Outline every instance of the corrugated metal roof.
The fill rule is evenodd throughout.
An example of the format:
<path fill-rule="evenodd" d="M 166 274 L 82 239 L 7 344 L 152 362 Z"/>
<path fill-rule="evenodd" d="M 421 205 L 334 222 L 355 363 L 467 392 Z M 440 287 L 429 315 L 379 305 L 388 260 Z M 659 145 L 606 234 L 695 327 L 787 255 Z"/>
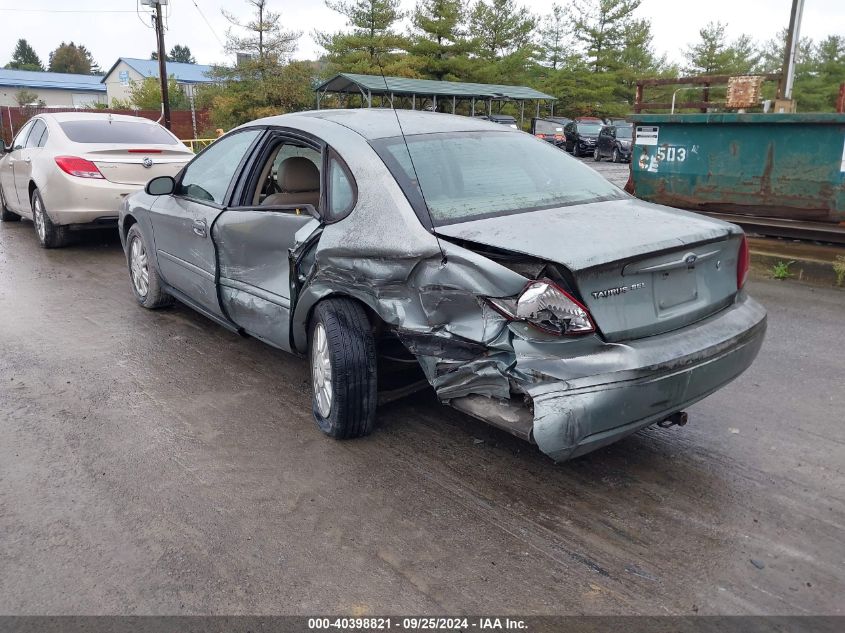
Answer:
<path fill-rule="evenodd" d="M 191 64 L 175 62 L 166 62 L 166 70 L 168 77 L 173 76 L 180 83 L 210 83 L 214 81 L 210 75 L 212 67 L 207 65 Z M 110 75 L 118 64 L 122 61 L 144 77 L 159 78 L 159 68 L 157 60 L 120 57 L 106 74 L 103 80 Z"/>
<path fill-rule="evenodd" d="M 106 91 L 106 87 L 101 83 L 102 77 L 97 75 L 89 75 L 62 73 L 17 70 L 11 69 L 0 69 L 0 86 L 4 86 L 16 88 L 24 88 L 59 89 L 101 93 Z"/>
<path fill-rule="evenodd" d="M 444 81 L 405 78 L 401 77 L 383 77 L 379 75 L 369 75 L 342 73 L 328 80 L 315 89 L 319 91 L 357 93 L 362 89 L 373 94 L 414 94 L 422 96 L 437 96 L 467 98 L 500 99 L 506 98 L 518 100 L 556 100 L 554 97 L 525 86 L 516 86 Z"/>

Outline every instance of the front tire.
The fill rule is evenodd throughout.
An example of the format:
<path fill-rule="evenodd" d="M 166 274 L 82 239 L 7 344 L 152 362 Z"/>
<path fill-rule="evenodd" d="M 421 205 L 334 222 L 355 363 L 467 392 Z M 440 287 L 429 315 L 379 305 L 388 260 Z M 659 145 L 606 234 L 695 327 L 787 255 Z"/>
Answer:
<path fill-rule="evenodd" d="M 172 304 L 172 298 L 163 291 L 158 272 L 149 255 L 150 251 L 143 234 L 137 224 L 133 224 L 127 233 L 127 250 L 126 254 L 133 294 L 140 305 L 148 309 L 155 309 Z"/>
<path fill-rule="evenodd" d="M 67 231 L 66 227 L 54 224 L 50 218 L 45 207 L 39 191 L 35 189 L 32 194 L 31 199 L 32 217 L 41 247 L 46 249 L 59 248 L 65 246 L 67 242 Z"/>
<path fill-rule="evenodd" d="M 21 220 L 21 216 L 9 210 L 6 206 L 5 196 L 1 186 L 0 187 L 0 221 L 5 222 L 16 222 Z"/>
<path fill-rule="evenodd" d="M 601 155 L 599 151 L 598 147 L 596 147 L 593 154 L 593 158 L 595 162 L 600 162 L 601 160 Z"/>
<path fill-rule="evenodd" d="M 573 156 L 577 157 L 581 157 L 581 155 L 577 142 L 573 145 Z"/>
<path fill-rule="evenodd" d="M 370 434 L 374 425 L 377 401 L 377 369 L 375 343 L 371 324 L 365 311 L 360 304 L 351 300 L 338 298 L 324 300 L 315 307 L 309 331 L 309 345 L 311 365 L 313 412 L 316 423 L 323 433 L 338 440 L 361 437 Z"/>
<path fill-rule="evenodd" d="M 618 148 L 614 148 L 612 155 L 612 162 L 615 163 L 619 163 L 620 161 L 620 154 Z"/>

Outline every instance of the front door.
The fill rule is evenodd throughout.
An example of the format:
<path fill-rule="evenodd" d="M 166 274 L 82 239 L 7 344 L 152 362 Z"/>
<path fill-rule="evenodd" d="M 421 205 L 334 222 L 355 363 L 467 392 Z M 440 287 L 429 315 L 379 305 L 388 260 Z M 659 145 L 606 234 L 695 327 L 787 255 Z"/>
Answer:
<path fill-rule="evenodd" d="M 25 141 L 22 149 L 18 150 L 19 155 L 14 165 L 14 175 L 17 197 L 22 209 L 29 209 L 31 205 L 29 194 L 29 186 L 32 176 L 32 164 L 41 152 L 41 140 L 47 135 L 47 127 L 42 119 L 34 119 L 33 125 Z"/>
<path fill-rule="evenodd" d="M 229 318 L 251 335 L 284 350 L 291 350 L 290 323 L 296 272 L 293 252 L 312 242 L 325 216 L 325 205 L 331 206 L 331 198 L 324 195 L 327 179 L 322 175 L 323 153 L 318 142 L 274 132 L 257 155 L 249 184 L 241 195 L 240 205 L 226 210 L 219 218 L 214 227 L 214 238 L 218 246 L 220 297 Z M 330 173 L 334 158 L 328 161 Z"/>
<path fill-rule="evenodd" d="M 214 222 L 223 210 L 226 199 L 243 163 L 263 130 L 249 129 L 223 138 L 212 144 L 186 167 L 177 184 L 175 194 L 159 198 L 150 210 L 158 267 L 164 281 L 198 309 L 218 318 L 223 316 L 216 291 L 216 249 L 211 235 Z"/>

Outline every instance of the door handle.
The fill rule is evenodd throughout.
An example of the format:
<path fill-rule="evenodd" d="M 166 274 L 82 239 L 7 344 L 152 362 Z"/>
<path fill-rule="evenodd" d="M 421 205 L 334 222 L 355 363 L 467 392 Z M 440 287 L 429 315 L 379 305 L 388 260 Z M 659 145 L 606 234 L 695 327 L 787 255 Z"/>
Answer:
<path fill-rule="evenodd" d="M 29 163 L 33 162 L 31 158 L 26 158 L 25 157 L 24 162 Z"/>
<path fill-rule="evenodd" d="M 194 220 L 192 225 L 192 229 L 195 234 L 203 238 L 207 236 L 207 224 L 205 220 Z"/>

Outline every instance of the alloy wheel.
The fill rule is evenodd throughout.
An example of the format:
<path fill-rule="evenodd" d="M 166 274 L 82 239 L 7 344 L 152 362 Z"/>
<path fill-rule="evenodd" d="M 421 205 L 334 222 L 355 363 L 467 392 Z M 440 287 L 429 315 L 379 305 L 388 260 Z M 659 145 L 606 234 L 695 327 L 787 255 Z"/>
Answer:
<path fill-rule="evenodd" d="M 32 203 L 33 209 L 33 219 L 38 236 L 42 243 L 44 243 L 46 239 L 46 229 L 44 215 L 44 209 L 39 196 L 34 194 Z"/>
<path fill-rule="evenodd" d="M 130 272 L 134 288 L 137 293 L 141 298 L 145 298 L 149 289 L 149 268 L 147 254 L 143 243 L 141 239 L 137 237 L 133 237 L 130 246 Z"/>
<path fill-rule="evenodd" d="M 326 418 L 330 415 L 332 406 L 333 394 L 331 362 L 326 331 L 323 323 L 319 322 L 315 325 L 312 343 L 312 359 L 311 357 L 313 391 L 318 412 L 321 417 Z"/>

